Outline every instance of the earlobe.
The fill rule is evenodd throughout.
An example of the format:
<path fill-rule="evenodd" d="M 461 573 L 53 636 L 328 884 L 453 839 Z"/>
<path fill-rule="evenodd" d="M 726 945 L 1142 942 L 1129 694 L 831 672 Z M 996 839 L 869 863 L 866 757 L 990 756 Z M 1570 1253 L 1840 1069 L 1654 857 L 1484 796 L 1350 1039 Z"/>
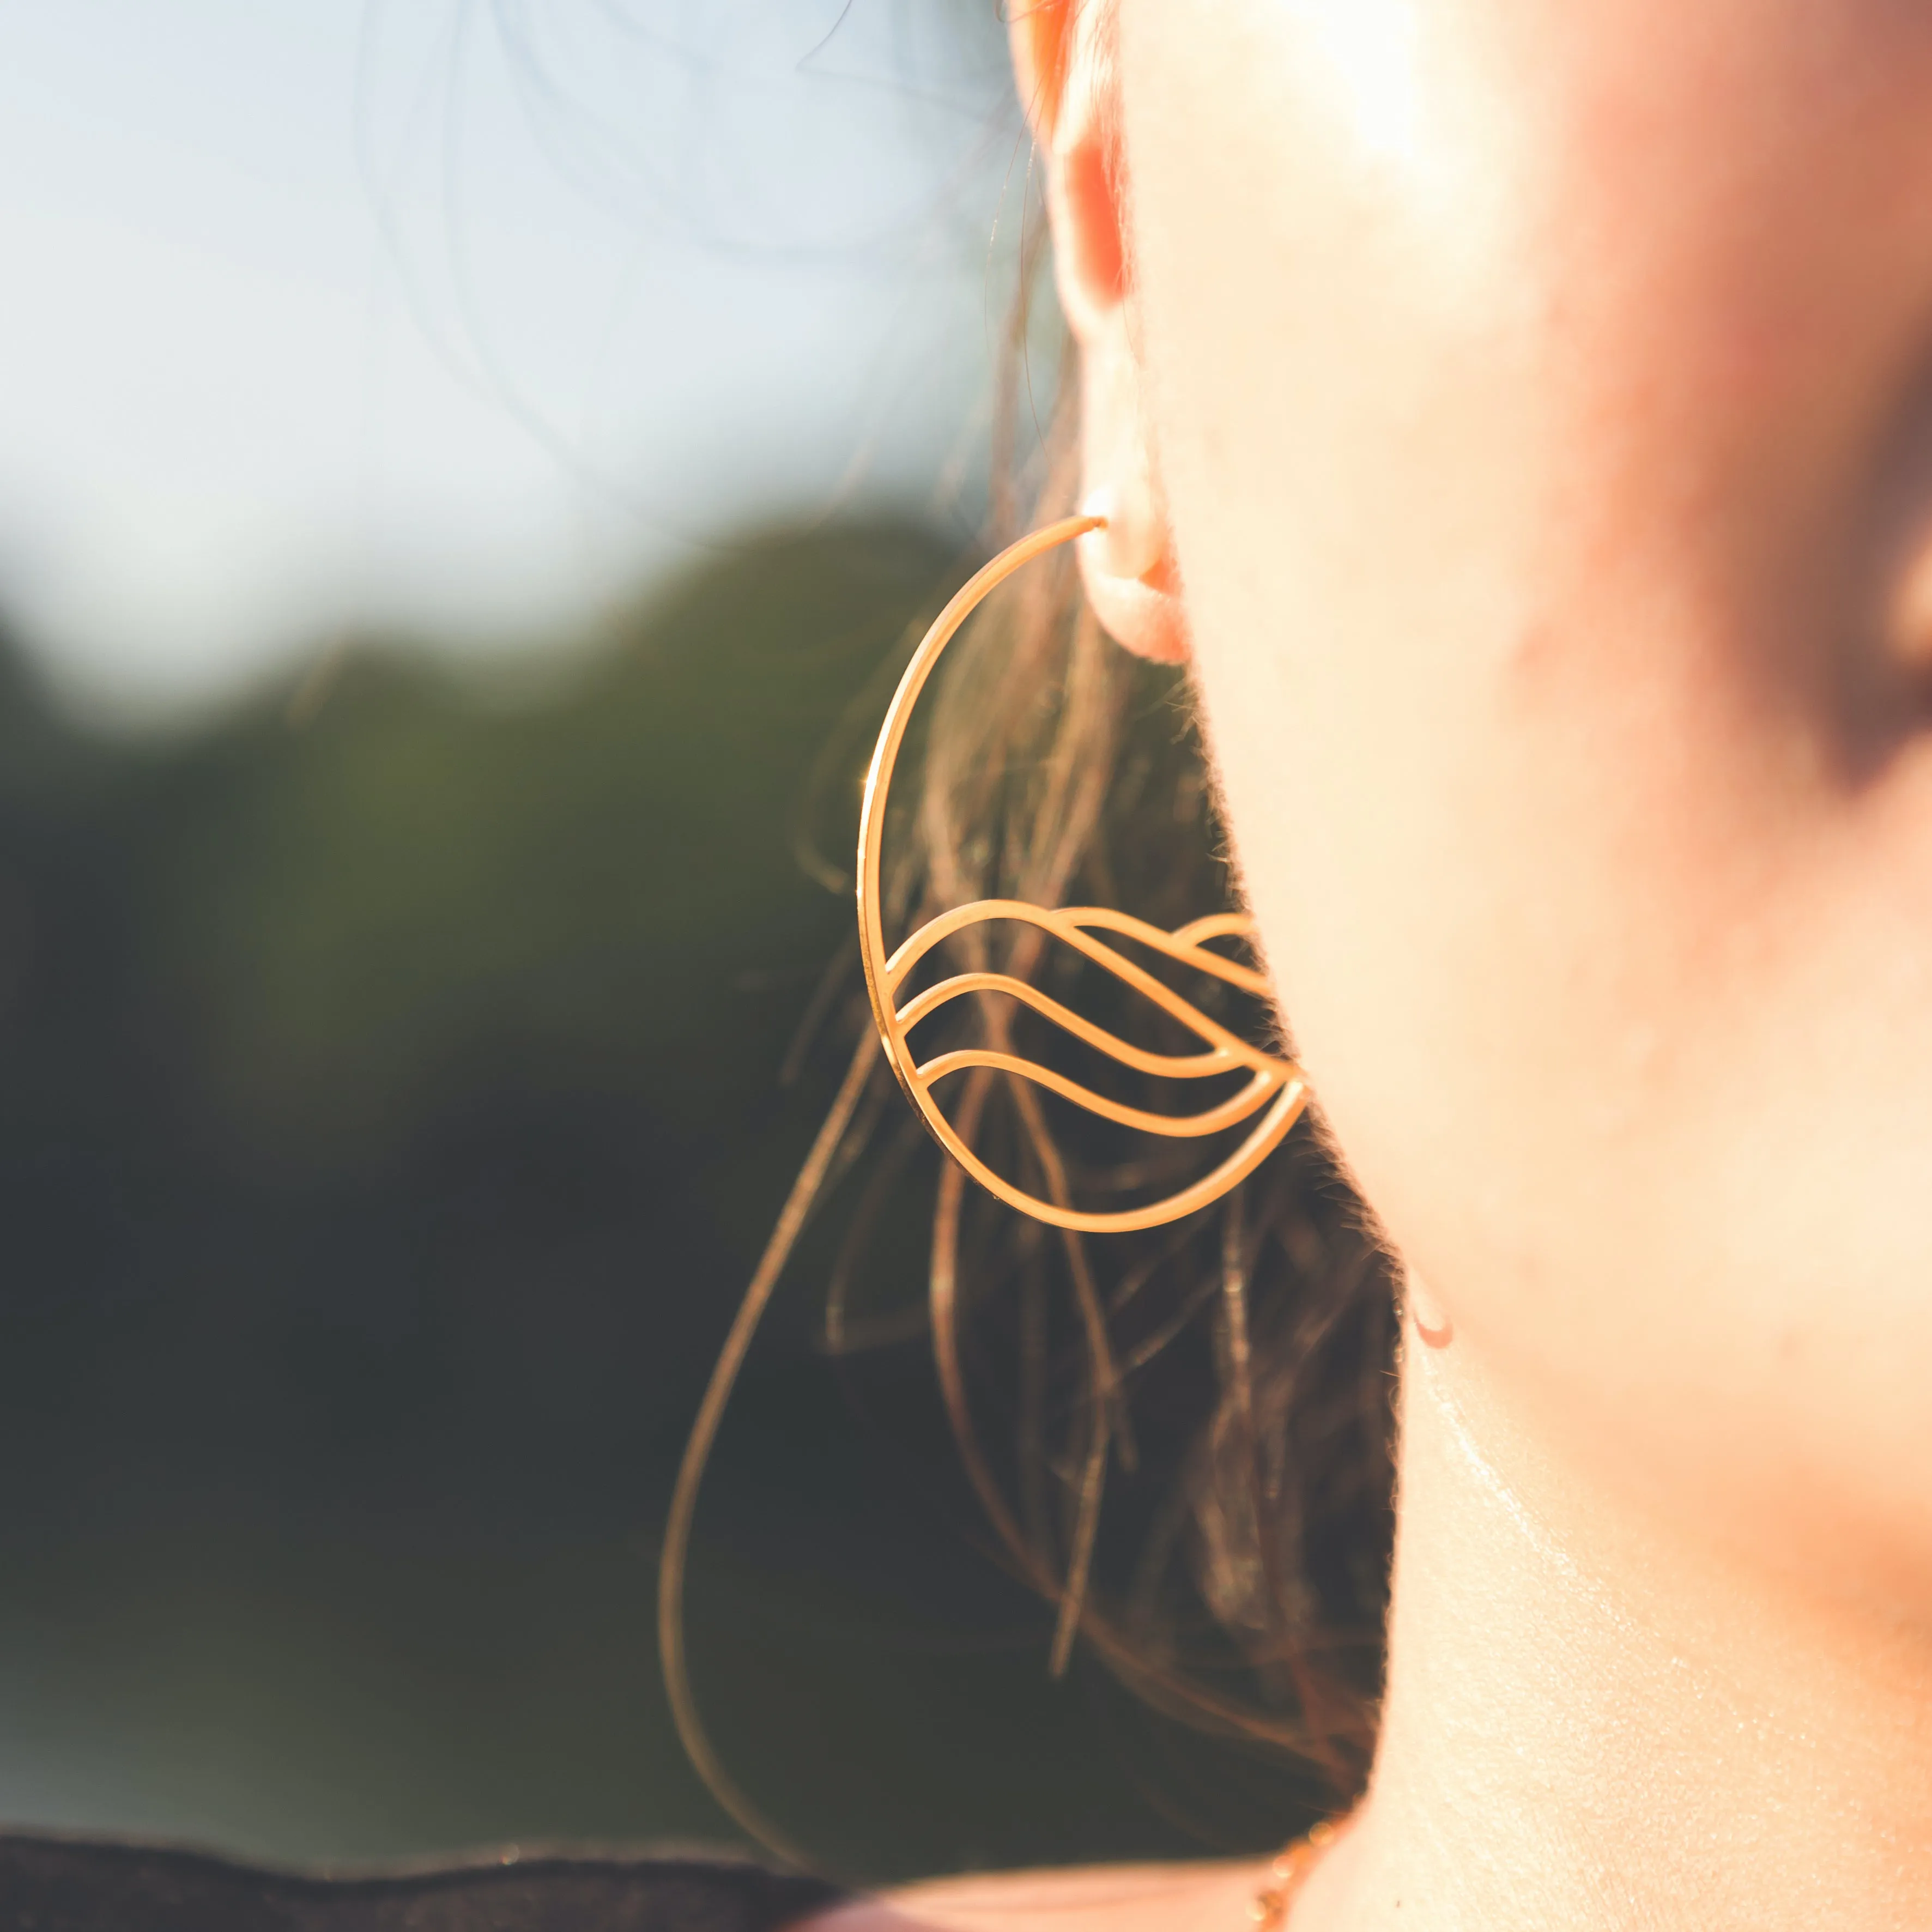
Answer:
<path fill-rule="evenodd" d="M 1078 541 L 1078 559 L 1088 601 L 1102 628 L 1130 652 L 1159 662 L 1181 662 L 1190 656 L 1190 639 L 1163 524 L 1150 558 L 1144 529 L 1149 520 L 1122 509 L 1118 494 L 1109 486 L 1092 491 L 1082 506 L 1082 514 L 1106 518 L 1106 527 L 1090 532 Z"/>
<path fill-rule="evenodd" d="M 1191 644 L 1179 597 L 1144 580 L 1097 574 L 1082 554 L 1082 572 L 1088 602 L 1102 629 L 1130 652 L 1154 662 L 1172 663 L 1186 662 L 1191 653 Z"/>
<path fill-rule="evenodd" d="M 1166 506 L 1142 400 L 1140 373 L 1131 352 L 1123 307 L 1082 342 L 1082 461 L 1090 488 L 1083 509 L 1106 519 L 1106 527 L 1081 539 L 1078 556 L 1088 601 L 1102 627 L 1128 650 L 1154 660 L 1178 662 L 1190 656 L 1190 645 Z"/>
<path fill-rule="evenodd" d="M 1082 463 L 1089 488 L 1086 512 L 1106 518 L 1107 527 L 1081 540 L 1078 558 L 1088 602 L 1103 628 L 1129 651 L 1160 662 L 1180 662 L 1190 656 L 1190 643 L 1167 510 L 1124 298 L 1085 318 L 1085 328 L 1075 328 L 1082 349 Z"/>
<path fill-rule="evenodd" d="M 1403 1298 L 1406 1311 L 1419 1339 L 1430 1348 L 1439 1350 L 1448 1347 L 1455 1337 L 1452 1318 L 1422 1280 L 1412 1269 L 1406 1274 Z"/>

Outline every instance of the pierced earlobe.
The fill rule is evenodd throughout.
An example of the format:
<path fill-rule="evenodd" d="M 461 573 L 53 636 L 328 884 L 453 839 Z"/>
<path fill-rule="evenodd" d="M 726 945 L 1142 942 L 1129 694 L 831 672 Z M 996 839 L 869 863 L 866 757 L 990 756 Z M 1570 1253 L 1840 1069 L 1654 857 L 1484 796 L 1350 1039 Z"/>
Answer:
<path fill-rule="evenodd" d="M 1124 508 L 1112 489 L 1105 486 L 1089 494 L 1080 514 L 1100 520 L 1101 526 L 1079 538 L 1077 551 L 1088 600 L 1102 628 L 1130 652 L 1156 662 L 1181 662 L 1191 656 L 1191 642 L 1166 528 L 1150 514 L 1136 515 Z"/>

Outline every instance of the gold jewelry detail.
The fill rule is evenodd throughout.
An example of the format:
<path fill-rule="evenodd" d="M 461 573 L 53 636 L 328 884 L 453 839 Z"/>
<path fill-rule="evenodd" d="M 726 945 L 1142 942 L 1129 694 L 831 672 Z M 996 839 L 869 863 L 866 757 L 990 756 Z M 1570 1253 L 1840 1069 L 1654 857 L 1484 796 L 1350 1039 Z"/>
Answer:
<path fill-rule="evenodd" d="M 1261 998 L 1270 992 L 1264 974 L 1210 949 L 1211 939 L 1253 936 L 1254 922 L 1243 914 L 1212 914 L 1169 932 L 1107 908 L 1046 909 L 1012 899 L 982 899 L 935 916 L 888 956 L 882 932 L 880 869 L 887 794 L 910 713 L 942 652 L 984 596 L 1025 564 L 1053 548 L 1106 526 L 1104 518 L 1076 515 L 1035 531 L 992 559 L 949 602 L 912 656 L 886 712 L 865 784 L 856 868 L 860 946 L 877 1027 L 896 1076 L 934 1136 L 976 1180 L 1006 1204 L 1057 1228 L 1090 1234 L 1161 1226 L 1214 1202 L 1246 1178 L 1282 1141 L 1307 1104 L 1308 1083 L 1298 1064 L 1244 1042 L 1096 934 L 1118 934 Z M 951 1074 L 977 1068 L 995 1070 L 1040 1086 L 1100 1117 L 1168 1138 L 1211 1136 L 1262 1114 L 1244 1142 L 1210 1173 L 1166 1198 L 1136 1209 L 1093 1214 L 1036 1198 L 998 1174 L 980 1158 L 940 1110 L 932 1089 Z M 1072 1012 L 1027 982 L 1005 974 L 970 971 L 945 979 L 899 1006 L 898 991 L 909 973 L 940 943 L 973 926 L 995 920 L 1028 922 L 1058 938 L 1150 1000 L 1201 1039 L 1203 1051 L 1179 1056 L 1145 1052 Z M 921 1064 L 909 1042 L 911 1030 L 957 998 L 984 992 L 1012 997 L 1125 1066 L 1168 1078 L 1193 1079 L 1246 1070 L 1248 1082 L 1228 1099 L 1192 1114 L 1161 1114 L 1117 1102 L 1037 1063 L 987 1048 L 950 1052 Z"/>
<path fill-rule="evenodd" d="M 1250 1918 L 1257 1932 L 1282 1932 L 1288 1911 L 1316 1863 L 1337 1838 L 1339 1827 L 1331 1821 L 1324 1821 L 1314 1826 L 1306 1836 L 1288 1846 L 1270 1862 L 1269 1882 L 1258 1891 L 1250 1904 Z"/>

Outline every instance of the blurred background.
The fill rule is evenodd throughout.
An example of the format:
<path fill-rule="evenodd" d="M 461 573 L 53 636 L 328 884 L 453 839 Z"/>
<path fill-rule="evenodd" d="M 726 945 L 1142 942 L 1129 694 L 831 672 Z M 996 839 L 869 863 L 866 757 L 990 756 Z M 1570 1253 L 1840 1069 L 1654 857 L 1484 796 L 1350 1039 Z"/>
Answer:
<path fill-rule="evenodd" d="M 275 1859 L 356 1862 L 511 1841 L 734 1840 L 676 1745 L 656 1672 L 651 1592 L 670 1480 L 712 1357 L 838 1068 L 802 1028 L 850 911 L 812 849 L 842 850 L 854 802 L 844 782 L 908 628 L 976 560 L 995 361 L 1031 204 L 999 19 L 983 0 L 30 0 L 0 13 L 0 1820 L 164 1837 Z M 1047 1616 L 987 1559 L 916 1340 L 853 1372 L 820 1346 L 825 1237 L 804 1248 L 734 1408 L 700 1516 L 692 1586 L 693 1674 L 728 1762 L 769 1813 L 848 1874 L 1218 1848 L 1273 1826 L 1222 1802 L 1227 1765 L 1085 1670 L 1049 1680 Z"/>

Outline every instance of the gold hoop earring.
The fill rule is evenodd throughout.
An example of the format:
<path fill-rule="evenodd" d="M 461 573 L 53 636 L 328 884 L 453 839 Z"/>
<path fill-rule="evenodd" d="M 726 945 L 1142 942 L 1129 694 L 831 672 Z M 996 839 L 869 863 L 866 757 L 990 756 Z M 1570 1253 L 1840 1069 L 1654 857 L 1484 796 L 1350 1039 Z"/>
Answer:
<path fill-rule="evenodd" d="M 1213 914 L 1168 932 L 1108 908 L 1043 908 L 1018 900 L 981 899 L 935 916 L 887 954 L 882 928 L 880 874 L 885 814 L 891 779 L 912 710 L 942 652 L 982 598 L 1009 577 L 1045 552 L 1106 525 L 1104 518 L 1075 515 L 1036 530 L 1009 548 L 980 569 L 946 604 L 913 655 L 885 716 L 865 784 L 856 862 L 859 942 L 874 1018 L 886 1054 L 902 1086 L 935 1138 L 976 1180 L 1006 1204 L 1054 1227 L 1084 1234 L 1126 1232 L 1163 1226 L 1214 1202 L 1244 1180 L 1283 1139 L 1307 1104 L 1308 1082 L 1296 1063 L 1251 1046 L 1096 934 L 1116 934 L 1262 999 L 1271 991 L 1262 973 L 1210 949 L 1210 940 L 1253 935 L 1254 923 L 1245 914 Z M 1210 1172 L 1169 1196 L 1139 1208 L 1093 1214 L 1040 1199 L 998 1174 L 972 1149 L 940 1108 L 932 1089 L 952 1073 L 987 1068 L 1030 1082 L 1101 1118 L 1169 1138 L 1216 1135 L 1262 1113 L 1244 1142 Z M 898 994 L 908 975 L 938 944 L 973 926 L 994 920 L 1028 922 L 1058 938 L 1150 1000 L 1202 1040 L 1203 1051 L 1180 1056 L 1146 1052 L 1073 1012 L 1026 981 L 998 972 L 966 972 L 941 980 L 900 1006 Z M 995 1049 L 955 1050 L 921 1064 L 909 1043 L 911 1031 L 956 998 L 993 992 L 1016 1000 L 1125 1066 L 1168 1078 L 1193 1079 L 1246 1070 L 1249 1082 L 1230 1098 L 1193 1114 L 1160 1114 L 1115 1102 L 1037 1063 Z"/>

